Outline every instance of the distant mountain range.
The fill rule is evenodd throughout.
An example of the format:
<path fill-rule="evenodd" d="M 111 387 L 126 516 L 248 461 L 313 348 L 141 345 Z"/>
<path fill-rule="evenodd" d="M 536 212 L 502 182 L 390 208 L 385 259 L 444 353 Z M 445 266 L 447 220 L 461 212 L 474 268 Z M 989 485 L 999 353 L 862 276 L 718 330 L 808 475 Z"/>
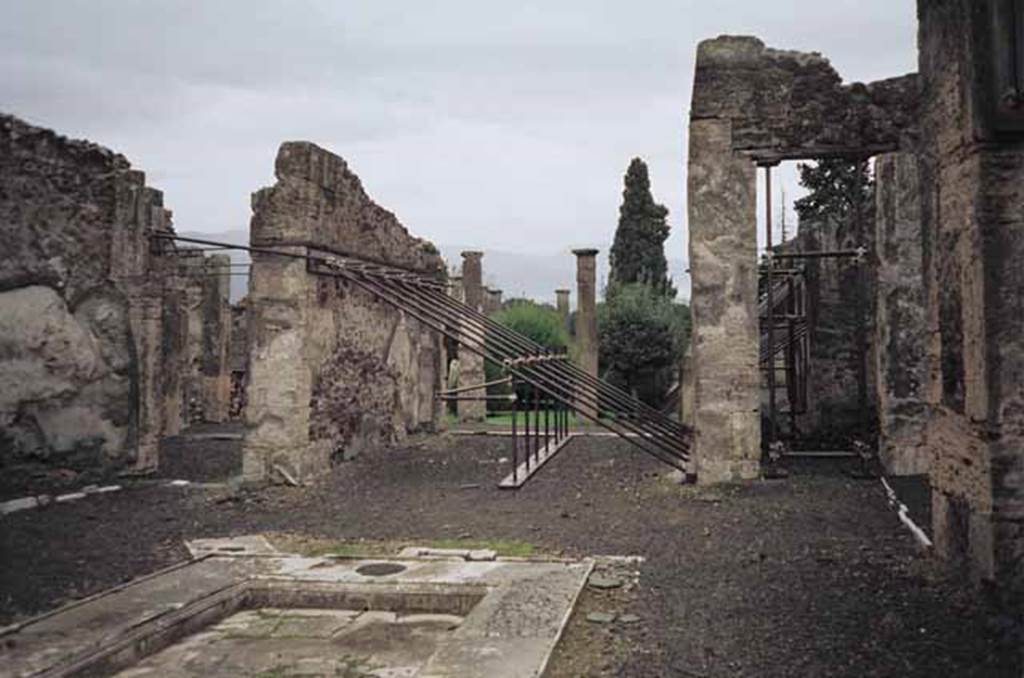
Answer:
<path fill-rule="evenodd" d="M 509 252 L 484 248 L 483 270 L 485 286 L 502 290 L 505 298 L 524 297 L 543 302 L 554 302 L 556 289 L 565 288 L 572 290 L 571 298 L 575 307 L 575 256 L 569 251 L 544 255 Z M 236 245 L 249 245 L 248 232 L 241 229 L 215 233 L 182 232 L 183 236 L 200 238 Z M 678 300 L 687 301 L 690 295 L 689 278 L 684 260 L 669 258 L 669 271 L 679 292 Z M 442 244 L 438 246 L 451 271 L 456 272 L 461 265 L 461 252 L 475 247 Z M 231 301 L 237 301 L 247 294 L 248 278 L 234 275 L 231 280 Z M 607 280 L 608 270 L 607 248 L 598 256 L 598 288 L 602 290 Z M 227 251 L 234 264 L 249 264 L 249 257 L 245 251 Z"/>

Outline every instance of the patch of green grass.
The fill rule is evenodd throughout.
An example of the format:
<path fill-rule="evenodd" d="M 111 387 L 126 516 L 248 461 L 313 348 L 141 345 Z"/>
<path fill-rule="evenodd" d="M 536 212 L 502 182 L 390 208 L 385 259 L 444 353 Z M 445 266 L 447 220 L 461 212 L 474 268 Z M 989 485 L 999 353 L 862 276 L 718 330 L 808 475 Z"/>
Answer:
<path fill-rule="evenodd" d="M 346 557 L 354 557 L 369 554 L 373 551 L 364 543 L 360 543 L 338 542 L 338 543 L 324 547 L 323 549 L 318 549 L 318 555 Z"/>
<path fill-rule="evenodd" d="M 503 425 L 511 427 L 513 417 L 511 412 L 504 413 L 487 415 L 486 424 Z M 526 421 L 526 413 L 522 411 L 517 411 L 516 416 L 516 423 L 520 428 L 524 426 Z M 552 410 L 548 416 L 549 428 L 553 431 L 556 412 Z M 574 425 L 578 422 L 575 413 L 569 412 L 569 422 L 570 426 Z M 531 430 L 535 424 L 536 420 L 533 412 L 531 411 L 529 419 Z M 540 410 L 540 427 L 543 431 L 544 421 L 544 410 Z"/>
<path fill-rule="evenodd" d="M 533 555 L 536 551 L 536 547 L 528 542 L 517 540 L 485 539 L 435 539 L 416 543 L 420 545 L 440 549 L 452 549 L 493 550 L 500 556 L 515 557 L 527 557 Z"/>
<path fill-rule="evenodd" d="M 326 539 L 294 534 L 275 534 L 271 541 L 280 550 L 309 557 L 369 558 L 393 557 L 405 547 L 412 546 L 452 549 L 493 550 L 500 556 L 519 557 L 527 557 L 536 554 L 536 549 L 533 544 L 518 540 L 456 538 L 389 540 L 342 540 Z"/>

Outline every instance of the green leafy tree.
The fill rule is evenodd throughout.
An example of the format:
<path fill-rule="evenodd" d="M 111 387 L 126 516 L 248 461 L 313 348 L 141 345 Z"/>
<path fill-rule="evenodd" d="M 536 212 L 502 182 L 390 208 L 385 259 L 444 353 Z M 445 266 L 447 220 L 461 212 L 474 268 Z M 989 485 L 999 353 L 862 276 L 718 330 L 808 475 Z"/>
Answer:
<path fill-rule="evenodd" d="M 603 376 L 653 406 L 660 406 L 676 375 L 680 357 L 688 340 L 689 312 L 685 305 L 673 303 L 669 298 L 645 284 L 623 285 L 598 308 L 599 358 Z"/>
<path fill-rule="evenodd" d="M 527 337 L 553 351 L 560 352 L 564 351 L 568 345 L 568 335 L 562 319 L 555 308 L 526 299 L 512 299 L 507 302 L 502 309 L 491 316 L 493 320 Z"/>
<path fill-rule="evenodd" d="M 505 303 L 502 309 L 491 316 L 493 320 L 557 353 L 565 352 L 569 344 L 569 338 L 562 318 L 555 308 L 526 299 L 512 299 Z M 500 366 L 485 360 L 485 375 L 488 382 L 500 380 L 507 372 Z M 488 387 L 488 395 L 503 395 L 511 392 L 508 384 Z M 507 404 L 501 401 L 488 401 L 488 410 L 507 409 Z M 526 398 L 528 389 L 524 384 L 519 395 Z"/>
<path fill-rule="evenodd" d="M 807 195 L 795 201 L 794 206 L 801 220 L 811 222 L 826 220 L 841 223 L 854 216 L 859 209 L 865 209 L 874 199 L 874 182 L 867 162 L 840 158 L 818 160 L 813 164 L 799 163 L 800 184 L 809 191 Z"/>
<path fill-rule="evenodd" d="M 618 287 L 635 283 L 645 284 L 671 298 L 677 293 L 669 277 L 664 245 L 671 229 L 667 223 L 668 209 L 663 205 L 656 203 L 652 195 L 647 165 L 639 158 L 633 158 L 624 177 L 624 188 L 619 220 L 610 254 L 610 274 L 607 294 L 612 297 Z"/>

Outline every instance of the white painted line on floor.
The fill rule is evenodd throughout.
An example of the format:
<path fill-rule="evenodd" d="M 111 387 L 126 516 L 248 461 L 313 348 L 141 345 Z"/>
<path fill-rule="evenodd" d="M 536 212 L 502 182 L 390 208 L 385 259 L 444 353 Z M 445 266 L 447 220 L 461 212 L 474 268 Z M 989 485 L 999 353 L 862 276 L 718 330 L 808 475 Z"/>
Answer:
<path fill-rule="evenodd" d="M 919 543 L 925 548 L 930 548 L 934 545 L 927 535 L 909 516 L 909 510 L 907 506 L 898 500 L 894 490 L 883 475 L 880 479 L 885 489 L 890 507 L 896 511 L 901 522 L 908 527 Z"/>

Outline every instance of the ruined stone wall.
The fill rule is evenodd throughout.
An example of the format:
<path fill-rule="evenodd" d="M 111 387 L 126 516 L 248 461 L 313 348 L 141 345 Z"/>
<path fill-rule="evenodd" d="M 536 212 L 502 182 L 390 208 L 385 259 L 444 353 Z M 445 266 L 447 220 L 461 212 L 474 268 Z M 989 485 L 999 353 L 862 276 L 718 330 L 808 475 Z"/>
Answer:
<path fill-rule="evenodd" d="M 893 475 L 923 474 L 929 471 L 931 453 L 926 446 L 924 434 L 929 414 L 925 398 L 927 329 L 923 273 L 923 257 L 920 203 L 921 191 L 916 157 L 910 153 L 892 153 L 879 156 L 875 162 L 876 209 L 876 232 L 875 258 L 877 269 L 876 310 L 874 326 L 877 384 L 879 424 L 878 450 L 884 468 Z"/>
<path fill-rule="evenodd" d="M 154 467 L 159 436 L 177 431 L 181 424 L 180 365 L 185 339 L 184 298 L 169 257 L 154 255 L 148 233 L 170 229 L 170 212 L 163 208 L 162 193 L 146 186 L 143 172 L 132 170 L 126 158 L 89 142 L 70 140 L 10 116 L 0 115 L 0 304 L 0 464 L 7 476 L 40 464 L 68 466 L 80 470 L 132 465 L 142 468 Z"/>
<path fill-rule="evenodd" d="M 809 159 L 833 156 L 863 157 L 900 148 L 917 119 L 918 77 L 910 75 L 869 84 L 843 85 L 837 73 L 820 54 L 772 50 L 754 37 L 723 36 L 702 42 L 698 48 L 690 121 L 688 186 L 693 337 L 693 419 L 697 434 L 695 453 L 698 482 L 716 482 L 756 477 L 759 468 L 760 448 L 757 291 L 755 163 L 770 165 L 784 159 Z"/>
<path fill-rule="evenodd" d="M 310 273 L 304 260 L 256 253 L 253 258 L 248 305 L 251 335 L 243 467 L 245 479 L 257 481 L 274 477 L 275 466 L 301 480 L 323 472 L 334 457 L 350 457 L 365 448 L 397 443 L 410 432 L 436 427 L 441 413 L 433 395 L 442 385 L 443 353 L 439 334 L 338 277 Z M 444 278 L 444 263 L 431 244 L 411 236 L 392 214 L 372 202 L 343 159 L 308 142 L 287 142 L 280 147 L 275 166 L 277 183 L 254 194 L 250 237 L 253 246 L 271 246 L 296 253 L 342 253 Z"/>
<path fill-rule="evenodd" d="M 1024 265 L 1024 136 L 1024 118 L 1018 109 L 1001 109 L 1006 91 L 995 76 L 1011 53 L 1005 46 L 1009 21 L 997 21 L 998 3 L 947 0 L 919 3 L 919 50 L 924 99 L 920 174 L 924 253 L 923 260 L 929 338 L 926 394 L 931 413 L 926 439 L 934 454 L 931 475 L 936 550 L 954 562 L 961 563 L 979 579 L 993 581 L 1014 600 L 1016 611 L 1022 609 L 1024 586 Z M 1015 124 L 1008 129 L 999 124 L 1002 117 Z"/>
<path fill-rule="evenodd" d="M 801 220 L 797 237 L 783 245 L 784 250 L 800 252 L 852 250 L 862 246 L 868 254 L 861 261 L 850 257 L 802 260 L 805 273 L 810 356 L 807 381 L 807 411 L 797 417 L 796 423 L 800 436 L 815 449 L 847 449 L 854 438 L 873 443 L 877 427 L 877 401 L 874 328 L 875 312 L 876 268 L 873 264 L 875 232 L 873 211 L 868 205 L 860 216 L 852 216 L 842 222 Z M 779 410 L 788 410 L 782 390 Z M 788 417 L 779 416 L 780 425 L 788 427 Z"/>
<path fill-rule="evenodd" d="M 699 43 L 691 119 L 728 119 L 730 123 L 730 145 L 733 150 L 763 161 L 776 161 L 782 159 L 806 159 L 839 155 L 870 155 L 899 148 L 906 131 L 914 127 L 917 118 L 918 86 L 916 73 L 867 84 L 859 83 L 843 85 L 841 77 L 821 54 L 772 49 L 752 36 L 721 36 Z"/>

